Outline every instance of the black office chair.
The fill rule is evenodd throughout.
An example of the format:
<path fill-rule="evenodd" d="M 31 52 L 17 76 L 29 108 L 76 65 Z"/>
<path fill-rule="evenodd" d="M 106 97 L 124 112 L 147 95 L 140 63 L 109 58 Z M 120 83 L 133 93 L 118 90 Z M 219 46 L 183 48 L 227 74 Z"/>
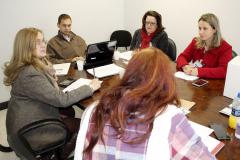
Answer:
<path fill-rule="evenodd" d="M 168 54 L 171 60 L 174 61 L 176 60 L 176 52 L 177 48 L 176 50 L 176 45 L 174 41 L 172 39 L 168 38 Z"/>
<path fill-rule="evenodd" d="M 125 47 L 127 51 L 127 47 L 129 47 L 132 39 L 132 36 L 130 32 L 126 30 L 118 30 L 116 32 L 115 30 L 112 34 L 111 33 L 110 40 L 115 40 L 117 41 L 116 48 L 121 47 Z"/>
<path fill-rule="evenodd" d="M 232 58 L 234 58 L 238 55 L 237 54 L 233 49 L 232 51 Z"/>
<path fill-rule="evenodd" d="M 12 147 L 7 147 L 2 145 L 1 143 L 0 145 L 0 151 L 3 152 L 11 152 L 14 151 L 10 148 Z"/>
<path fill-rule="evenodd" d="M 59 120 L 55 119 L 44 119 L 46 120 L 41 120 L 27 125 L 22 128 L 18 131 L 18 134 L 20 141 L 28 152 L 21 155 L 32 154 L 31 156 L 36 158 L 36 160 L 41 159 L 41 157 L 47 153 L 51 155 L 52 159 L 56 160 L 58 159 L 58 155 L 56 151 L 58 149 L 63 146 L 66 142 L 68 136 L 68 132 L 66 127 L 64 123 Z M 20 157 L 23 158 L 27 159 L 27 157 Z"/>

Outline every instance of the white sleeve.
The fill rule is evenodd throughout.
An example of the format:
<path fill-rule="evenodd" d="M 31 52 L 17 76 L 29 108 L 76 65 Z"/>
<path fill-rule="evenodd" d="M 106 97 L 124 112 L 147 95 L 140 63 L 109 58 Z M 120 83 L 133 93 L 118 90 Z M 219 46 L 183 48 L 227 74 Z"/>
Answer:
<path fill-rule="evenodd" d="M 94 102 L 88 107 L 87 107 L 82 116 L 80 127 L 80 130 L 79 130 L 77 139 L 76 144 L 75 152 L 74 156 L 74 160 L 82 160 L 83 158 L 83 153 L 85 140 L 88 128 L 90 118 L 93 111 L 98 102 Z"/>

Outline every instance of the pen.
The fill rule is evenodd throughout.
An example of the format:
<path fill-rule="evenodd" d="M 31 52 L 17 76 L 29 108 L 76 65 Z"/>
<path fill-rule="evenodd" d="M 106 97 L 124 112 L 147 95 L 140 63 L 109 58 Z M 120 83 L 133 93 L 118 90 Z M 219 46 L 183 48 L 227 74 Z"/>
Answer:
<path fill-rule="evenodd" d="M 93 68 L 93 72 L 94 80 L 96 78 L 95 73 L 95 68 Z"/>

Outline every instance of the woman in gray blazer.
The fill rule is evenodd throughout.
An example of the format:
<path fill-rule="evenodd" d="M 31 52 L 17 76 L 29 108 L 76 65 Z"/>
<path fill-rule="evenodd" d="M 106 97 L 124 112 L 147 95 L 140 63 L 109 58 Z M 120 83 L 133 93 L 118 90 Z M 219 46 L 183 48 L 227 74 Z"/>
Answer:
<path fill-rule="evenodd" d="M 100 82 L 97 80 L 93 80 L 90 86 L 86 85 L 72 91 L 64 93 L 58 87 L 54 70 L 51 63 L 46 59 L 46 44 L 41 30 L 34 28 L 23 28 L 16 35 L 14 43 L 13 54 L 10 62 L 6 63 L 4 73 L 5 74 L 4 85 L 12 87 L 11 92 L 11 96 L 8 107 L 6 122 L 7 136 L 9 144 L 19 157 L 26 157 L 24 147 L 18 147 L 22 145 L 17 135 L 18 130 L 26 125 L 40 120 L 49 119 L 58 119 L 64 121 L 73 122 L 80 121 L 80 119 L 76 119 L 69 117 L 65 118 L 61 118 L 59 112 L 59 108 L 65 108 L 79 101 L 80 100 L 92 95 L 94 91 L 100 88 Z M 66 159 L 66 155 L 62 155 L 62 159 Z M 76 136 L 73 132 L 69 135 Z M 65 123 L 67 128 L 71 131 L 67 124 Z M 74 141 L 70 137 L 69 141 Z"/>

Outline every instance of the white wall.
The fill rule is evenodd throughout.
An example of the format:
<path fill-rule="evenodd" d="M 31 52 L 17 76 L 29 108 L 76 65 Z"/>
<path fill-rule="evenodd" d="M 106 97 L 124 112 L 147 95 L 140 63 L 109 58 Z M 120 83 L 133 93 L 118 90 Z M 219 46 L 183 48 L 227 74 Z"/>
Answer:
<path fill-rule="evenodd" d="M 122 29 L 124 24 L 123 13 L 124 1 L 122 0 L 52 0 L 1 0 L 0 5 L 1 24 L 0 27 L 0 68 L 0 103 L 9 99 L 9 92 L 10 88 L 3 85 L 3 71 L 2 67 L 5 61 L 9 61 L 12 53 L 13 40 L 15 35 L 18 30 L 24 27 L 30 27 L 32 26 L 37 27 L 43 30 L 45 34 L 45 38 L 49 39 L 57 33 L 57 19 L 60 14 L 65 13 L 70 14 L 72 18 L 73 22 L 73 31 L 77 34 L 81 35 L 85 39 L 87 43 L 91 43 L 101 41 L 109 40 L 111 32 L 117 29 Z"/>
<path fill-rule="evenodd" d="M 62 13 L 67 13 L 71 15 L 73 20 L 73 31 L 83 37 L 87 43 L 91 43 L 101 41 L 108 40 L 112 31 L 114 30 L 123 28 L 129 30 L 133 34 L 136 29 L 141 27 L 141 19 L 144 13 L 148 10 L 155 10 L 162 14 L 163 19 L 163 23 L 169 36 L 176 42 L 178 53 L 182 51 L 189 43 L 193 37 L 197 35 L 197 22 L 200 16 L 204 13 L 211 12 L 217 15 L 220 21 L 222 32 L 225 39 L 232 45 L 234 50 L 239 54 L 240 52 L 240 22 L 238 17 L 240 9 L 240 0 L 234 0 L 165 0 L 67 0 L 37 0 L 1 0 L 0 5 L 1 24 L 0 27 L 0 66 L 2 67 L 5 61 L 8 61 L 11 55 L 14 36 L 20 28 L 33 26 L 40 28 L 44 31 L 46 39 L 49 39 L 57 33 L 57 17 Z M 3 77 L 3 73 L 1 69 L 0 74 L 0 103 L 9 99 L 9 89 L 2 84 Z"/>
<path fill-rule="evenodd" d="M 222 32 L 224 38 L 233 46 L 233 50 L 240 54 L 240 20 L 239 16 L 240 10 L 240 0 L 176 0 L 125 0 L 124 23 L 125 28 L 129 30 L 133 34 L 136 29 L 141 27 L 141 21 L 142 17 L 146 11 L 151 10 L 155 10 L 159 12 L 162 16 L 163 20 L 163 24 L 165 27 L 169 37 L 173 39 L 177 46 L 177 52 L 178 54 L 183 51 L 188 44 L 189 44 L 193 37 L 198 35 L 198 29 L 197 22 L 201 15 L 205 13 L 212 13 L 216 14 L 219 19 Z"/>

